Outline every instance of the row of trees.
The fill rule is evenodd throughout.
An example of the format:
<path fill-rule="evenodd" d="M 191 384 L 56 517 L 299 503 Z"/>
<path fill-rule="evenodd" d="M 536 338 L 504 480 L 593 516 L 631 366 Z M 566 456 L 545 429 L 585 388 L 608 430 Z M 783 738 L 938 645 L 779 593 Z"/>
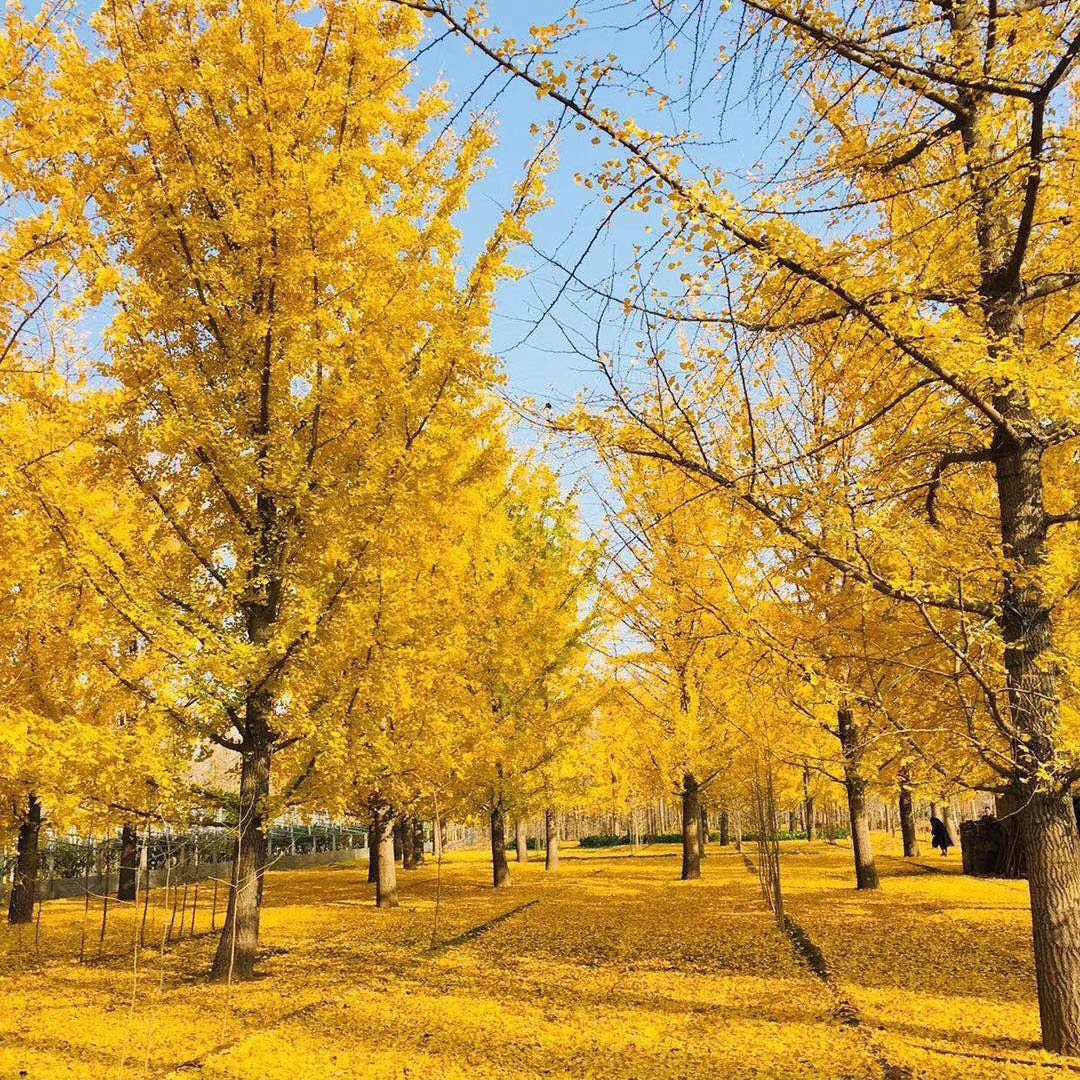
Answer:
<path fill-rule="evenodd" d="M 575 303 L 546 309 L 568 346 L 593 363 L 606 392 L 582 402 L 560 424 L 599 452 L 624 497 L 633 626 L 645 643 L 622 690 L 678 751 L 656 771 L 687 794 L 721 776 L 740 751 L 727 745 L 731 726 L 751 730 L 754 753 L 827 774 L 847 789 L 860 885 L 876 884 L 861 808 L 869 778 L 885 768 L 899 785 L 924 780 L 991 791 L 1017 830 L 1027 865 L 1043 1040 L 1047 1049 L 1080 1054 L 1080 839 L 1072 799 L 1080 774 L 1076 694 L 1076 355 L 1078 315 L 1075 68 L 1080 54 L 1080 8 L 1071 0 L 1013 3 L 853 0 L 825 7 L 771 0 L 640 4 L 616 32 L 590 28 L 584 8 L 520 38 L 503 37 L 482 7 L 449 0 L 398 0 L 470 44 L 474 56 L 535 93 L 552 135 L 576 147 L 579 182 L 596 197 L 597 230 L 551 265 Z"/>
<path fill-rule="evenodd" d="M 564 754 L 587 719 L 597 692 L 586 666 L 594 635 L 595 554 L 579 537 L 575 507 L 547 468 L 510 451 L 491 389 L 500 376 L 486 344 L 492 294 L 542 197 L 543 167 L 530 170 L 478 255 L 465 267 L 456 219 L 487 160 L 492 135 L 482 120 L 456 131 L 440 88 L 413 90 L 404 56 L 418 42 L 418 16 L 368 3 L 325 3 L 314 20 L 303 3 L 108 2 L 79 34 L 48 4 L 31 20 L 10 9 L 2 46 L 4 105 L 0 126 L 4 219 L 0 282 L 1 576 L 0 795 L 19 829 L 20 858 L 10 910 L 17 921 L 32 907 L 39 830 L 221 819 L 235 830 L 233 888 L 212 974 L 243 979 L 255 963 L 268 824 L 287 807 L 367 819 L 387 844 L 392 817 L 488 811 L 494 832 L 517 802 L 556 799 Z M 218 783 L 230 769 L 192 770 L 192 760 L 215 755 L 236 761 L 237 788 Z"/>

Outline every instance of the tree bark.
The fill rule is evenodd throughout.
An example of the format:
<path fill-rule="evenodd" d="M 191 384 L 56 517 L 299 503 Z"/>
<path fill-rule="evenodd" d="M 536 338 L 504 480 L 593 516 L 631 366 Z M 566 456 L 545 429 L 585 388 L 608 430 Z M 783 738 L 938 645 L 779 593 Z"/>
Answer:
<path fill-rule="evenodd" d="M 1019 439 L 999 430 L 992 442 L 1003 553 L 1017 568 L 1004 573 L 1000 616 L 1010 720 L 1018 736 L 1014 744 L 1018 775 L 1029 779 L 1052 771 L 1059 754 L 1059 697 L 1056 681 L 1051 603 L 1045 594 L 1041 573 L 1047 561 L 1047 531 L 1042 472 L 1043 447 L 1027 400 L 1016 392 L 998 397 L 996 406 L 1022 435 Z M 1016 782 L 1021 789 L 1020 834 L 1027 867 L 1033 926 L 1033 939 L 1043 1044 L 1047 1050 L 1080 1056 L 1080 838 L 1068 795 L 1031 779 Z M 991 325 L 1001 339 L 1022 336 L 1019 295 L 988 303 Z"/>
<path fill-rule="evenodd" d="M 960 835 L 955 813 L 950 799 L 946 799 L 944 803 L 944 811 L 943 822 L 950 841 L 950 847 L 959 848 L 960 844 Z"/>
<path fill-rule="evenodd" d="M 703 804 L 700 809 L 700 814 L 698 840 L 698 844 L 699 858 L 705 858 L 707 853 L 706 845 L 708 840 L 708 814 L 706 809 Z"/>
<path fill-rule="evenodd" d="M 723 847 L 729 845 L 729 815 L 727 809 L 721 809 L 719 817 L 719 845 Z"/>
<path fill-rule="evenodd" d="M 441 858 L 443 850 L 443 842 L 442 823 L 437 813 L 433 816 L 432 823 L 433 853 L 437 859 Z"/>
<path fill-rule="evenodd" d="M 8 922 L 14 925 L 32 923 L 39 865 L 39 845 L 41 821 L 41 803 L 34 794 L 28 796 L 27 812 L 19 827 L 17 842 L 17 854 L 12 887 L 9 899 Z"/>
<path fill-rule="evenodd" d="M 269 794 L 272 746 L 264 709 L 268 704 L 266 698 L 249 702 L 247 730 L 241 765 L 238 829 L 226 916 L 211 970 L 211 978 L 217 980 L 245 980 L 253 977 L 258 943 L 263 878 L 267 859 L 266 817 Z"/>
<path fill-rule="evenodd" d="M 396 862 L 400 862 L 404 865 L 404 844 L 402 832 L 402 823 L 400 817 L 392 819 L 393 823 L 391 827 L 393 857 Z"/>
<path fill-rule="evenodd" d="M 520 863 L 526 863 L 528 860 L 528 853 L 526 823 L 520 818 L 515 818 L 515 835 L 516 861 Z"/>
<path fill-rule="evenodd" d="M 135 902 L 137 894 L 137 878 L 139 866 L 139 849 L 137 832 L 133 824 L 124 823 L 121 832 L 121 844 L 117 893 L 117 901 Z"/>
<path fill-rule="evenodd" d="M 371 811 L 371 821 L 368 827 L 367 845 L 368 851 L 367 880 L 369 885 L 377 885 L 379 880 L 379 842 L 380 830 L 379 817 L 380 811 L 378 806 L 372 804 Z"/>
<path fill-rule="evenodd" d="M 545 811 L 545 870 L 549 872 L 557 872 L 559 857 L 559 838 L 557 814 L 554 809 L 548 807 Z"/>
<path fill-rule="evenodd" d="M 420 816 L 416 816 L 412 819 L 413 837 L 413 854 L 414 866 L 418 867 L 424 864 L 424 830 L 423 821 Z"/>
<path fill-rule="evenodd" d="M 874 858 L 867 815 L 865 793 L 866 781 L 862 778 L 860 769 L 862 750 L 859 731 L 851 708 L 845 704 L 838 708 L 837 716 L 838 730 L 843 758 L 843 764 L 856 876 L 856 888 L 861 889 L 878 889 L 879 883 Z"/>
<path fill-rule="evenodd" d="M 402 868 L 406 870 L 416 869 L 417 863 L 415 849 L 415 830 L 411 817 L 403 814 L 395 824 L 395 837 L 400 843 Z"/>
<path fill-rule="evenodd" d="M 814 836 L 814 800 L 809 791 L 809 765 L 804 765 L 802 773 L 803 803 L 803 812 L 804 826 L 807 842 L 813 841 Z"/>
<path fill-rule="evenodd" d="M 212 980 L 245 980 L 253 977 L 257 951 L 264 876 L 268 852 L 266 831 L 270 789 L 271 766 L 275 735 L 271 727 L 276 705 L 275 676 L 269 675 L 247 693 L 242 721 L 239 725 L 241 762 L 237 833 L 226 915 L 211 970 Z M 249 595 L 243 604 L 243 617 L 248 640 L 257 649 L 268 648 L 279 615 L 282 595 L 285 545 L 276 495 L 265 487 L 255 495 L 257 527 L 247 583 Z M 254 433 L 263 441 L 270 435 L 270 372 L 268 353 L 260 386 L 260 412 Z"/>
<path fill-rule="evenodd" d="M 1080 838 L 1071 799 L 1061 794 L 1035 793 L 1020 813 L 1022 838 L 1026 855 L 1041 1028 L 1044 1048 L 1061 1054 L 1080 1055 Z"/>
<path fill-rule="evenodd" d="M 700 788 L 693 774 L 686 773 L 683 780 L 682 801 L 682 861 L 681 880 L 699 879 L 701 875 L 699 838 L 700 820 Z"/>
<path fill-rule="evenodd" d="M 904 857 L 912 858 L 920 855 L 912 796 L 910 786 L 910 774 L 906 766 L 899 770 L 899 813 Z"/>
<path fill-rule="evenodd" d="M 376 891 L 376 907 L 380 909 L 390 909 L 398 906 L 394 841 L 395 833 L 394 822 L 388 807 L 380 808 L 378 819 L 378 845 Z"/>
<path fill-rule="evenodd" d="M 493 871 L 493 883 L 496 888 L 506 885 L 509 881 L 509 871 L 505 851 L 505 815 L 501 806 L 494 806 L 490 812 L 490 835 Z"/>

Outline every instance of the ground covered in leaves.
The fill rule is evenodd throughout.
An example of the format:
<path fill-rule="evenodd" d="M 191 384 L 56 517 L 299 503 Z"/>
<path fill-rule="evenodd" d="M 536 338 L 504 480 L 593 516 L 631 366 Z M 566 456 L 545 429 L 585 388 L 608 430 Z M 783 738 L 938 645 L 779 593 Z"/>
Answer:
<path fill-rule="evenodd" d="M 813 964 L 763 907 L 753 869 L 754 850 L 712 849 L 699 882 L 679 883 L 676 848 L 565 850 L 558 876 L 550 879 L 538 863 L 512 864 L 512 884 L 496 892 L 481 853 L 464 852 L 399 876 L 402 906 L 391 914 L 375 911 L 363 864 L 267 875 L 260 978 L 231 988 L 203 982 L 213 945 L 207 884 L 180 940 L 175 917 L 159 891 L 146 911 L 146 948 L 133 949 L 144 912 L 112 904 L 99 951 L 100 903 L 48 901 L 38 926 L 0 931 L 0 1078 L 204 1078 L 208 1080 L 327 1080 L 349 1077 L 737 1077 L 934 1078 L 1080 1077 L 1080 1065 L 1039 1051 L 1025 884 L 963 878 L 955 856 L 902 861 L 890 839 L 881 837 L 883 887 L 879 894 L 855 893 L 846 846 L 787 843 L 782 867 L 788 912 L 825 963 Z"/>

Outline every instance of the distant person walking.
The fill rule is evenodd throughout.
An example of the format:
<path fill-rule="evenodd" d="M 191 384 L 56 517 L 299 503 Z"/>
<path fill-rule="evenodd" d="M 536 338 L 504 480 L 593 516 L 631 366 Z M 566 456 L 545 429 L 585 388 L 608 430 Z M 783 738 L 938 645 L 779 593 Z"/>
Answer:
<path fill-rule="evenodd" d="M 943 821 L 933 815 L 930 820 L 932 836 L 932 846 L 936 848 L 940 848 L 942 856 L 947 856 L 949 847 L 951 846 L 951 839 L 948 831 Z"/>

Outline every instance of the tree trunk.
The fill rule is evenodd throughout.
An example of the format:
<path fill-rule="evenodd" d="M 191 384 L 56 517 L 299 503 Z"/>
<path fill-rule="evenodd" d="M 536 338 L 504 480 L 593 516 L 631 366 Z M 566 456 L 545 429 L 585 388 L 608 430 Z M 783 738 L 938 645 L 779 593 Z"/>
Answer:
<path fill-rule="evenodd" d="M 441 821 L 437 813 L 433 816 L 432 823 L 433 852 L 437 860 L 441 858 L 443 850 L 443 833 Z"/>
<path fill-rule="evenodd" d="M 722 809 L 719 818 L 719 845 L 723 847 L 728 845 L 729 841 L 729 815 L 727 809 Z"/>
<path fill-rule="evenodd" d="M 551 872 L 557 871 L 559 858 L 559 844 L 558 821 L 555 809 L 549 808 L 545 810 L 545 870 Z"/>
<path fill-rule="evenodd" d="M 378 819 L 378 830 L 377 843 L 378 847 L 376 889 L 376 906 L 380 909 L 390 909 L 398 906 L 396 875 L 396 861 L 394 848 L 395 826 L 388 807 L 380 808 Z"/>
<path fill-rule="evenodd" d="M 509 871 L 505 851 L 505 818 L 503 809 L 499 806 L 494 806 L 490 812 L 490 834 L 493 870 L 493 883 L 496 888 L 506 885 L 509 881 Z"/>
<path fill-rule="evenodd" d="M 708 814 L 705 807 L 701 805 L 700 814 L 698 841 L 699 858 L 705 858 L 707 853 L 706 846 L 708 839 Z"/>
<path fill-rule="evenodd" d="M 809 765 L 804 765 L 802 773 L 803 801 L 803 812 L 804 826 L 807 842 L 813 841 L 814 835 L 814 800 L 809 791 Z"/>
<path fill-rule="evenodd" d="M 1023 436 L 1019 439 L 999 429 L 993 441 L 993 458 L 998 494 L 1003 554 L 1017 567 L 1004 573 L 1000 615 L 1010 719 L 1019 736 L 1014 745 L 1018 775 L 1040 778 L 1053 769 L 1060 756 L 1059 706 L 1053 636 L 1052 605 L 1045 594 L 1041 573 L 1047 561 L 1047 517 L 1044 504 L 1042 466 L 1043 447 L 1027 401 L 1016 391 L 994 400 L 999 410 Z M 1020 831 L 1028 875 L 1040 1017 L 1044 1048 L 1058 1053 L 1080 1055 L 1080 839 L 1069 799 L 1062 793 L 1035 788 L 1031 780 L 1023 790 Z M 1002 340 L 1022 333 L 1019 298 L 1009 307 L 1004 297 L 999 308 L 990 307 L 991 326 Z"/>
<path fill-rule="evenodd" d="M 39 861 L 39 843 L 41 820 L 41 803 L 34 794 L 28 796 L 27 812 L 19 827 L 17 842 L 17 855 L 8 909 L 8 921 L 11 925 L 32 923 L 35 902 Z"/>
<path fill-rule="evenodd" d="M 955 814 L 951 800 L 945 800 L 944 805 L 944 813 L 943 822 L 950 841 L 950 847 L 959 848 L 960 844 L 960 836 Z"/>
<path fill-rule="evenodd" d="M 211 970 L 211 977 L 216 980 L 244 980 L 253 977 L 258 941 L 263 878 L 267 859 L 266 817 L 269 792 L 272 750 L 265 715 L 260 712 L 265 700 L 250 703 L 245 748 L 242 752 L 238 828 L 230 889 L 225 920 Z"/>
<path fill-rule="evenodd" d="M 420 816 L 416 816 L 412 819 L 413 835 L 413 854 L 414 866 L 418 867 L 424 864 L 424 830 L 423 821 Z"/>
<path fill-rule="evenodd" d="M 524 863 L 528 861 L 527 833 L 525 822 L 520 818 L 515 818 L 515 836 L 516 858 L 517 862 Z"/>
<path fill-rule="evenodd" d="M 844 773 L 856 874 L 857 889 L 878 889 L 879 883 L 872 847 L 866 808 L 865 791 L 866 783 L 860 772 L 862 748 L 853 713 L 848 705 L 840 705 L 837 715 L 838 729 L 843 757 Z"/>
<path fill-rule="evenodd" d="M 916 857 L 920 855 L 912 796 L 910 788 L 910 774 L 907 767 L 902 767 L 899 772 L 899 813 L 904 857 Z"/>
<path fill-rule="evenodd" d="M 393 855 L 395 862 L 401 862 L 404 866 L 404 842 L 402 832 L 402 822 L 400 817 L 392 819 L 393 823 L 391 827 Z"/>
<path fill-rule="evenodd" d="M 380 808 L 374 804 L 371 809 L 371 820 L 368 833 L 368 853 L 369 857 L 367 879 L 368 884 L 377 884 L 378 880 L 379 844 L 381 835 Z"/>
<path fill-rule="evenodd" d="M 135 902 L 137 894 L 137 877 L 139 866 L 139 848 L 136 828 L 131 823 L 124 823 L 121 832 L 121 844 L 117 893 L 117 901 Z"/>
<path fill-rule="evenodd" d="M 1044 1048 L 1062 1054 L 1080 1055 L 1080 840 L 1071 797 L 1037 792 L 1020 812 L 1021 830 L 1027 864 L 1041 1028 Z"/>
<path fill-rule="evenodd" d="M 400 843 L 402 868 L 406 870 L 416 869 L 417 863 L 415 849 L 415 830 L 411 817 L 403 814 L 395 824 L 395 835 Z"/>
<path fill-rule="evenodd" d="M 684 776 L 682 796 L 682 863 L 681 880 L 699 879 L 701 875 L 700 866 L 699 832 L 700 826 L 700 791 L 698 783 L 692 774 L 686 772 Z"/>
<path fill-rule="evenodd" d="M 212 980 L 246 980 L 253 977 L 257 951 L 264 876 L 268 852 L 266 832 L 274 736 L 271 726 L 277 701 L 272 676 L 247 693 L 239 731 L 241 762 L 236 841 L 226 915 L 211 969 Z M 247 583 L 250 595 L 242 607 L 248 641 L 259 651 L 269 646 L 280 608 L 285 550 L 275 494 L 263 488 L 255 496 L 257 529 Z M 265 367 L 261 390 L 261 417 L 254 429 L 263 438 L 269 434 L 269 367 Z"/>

